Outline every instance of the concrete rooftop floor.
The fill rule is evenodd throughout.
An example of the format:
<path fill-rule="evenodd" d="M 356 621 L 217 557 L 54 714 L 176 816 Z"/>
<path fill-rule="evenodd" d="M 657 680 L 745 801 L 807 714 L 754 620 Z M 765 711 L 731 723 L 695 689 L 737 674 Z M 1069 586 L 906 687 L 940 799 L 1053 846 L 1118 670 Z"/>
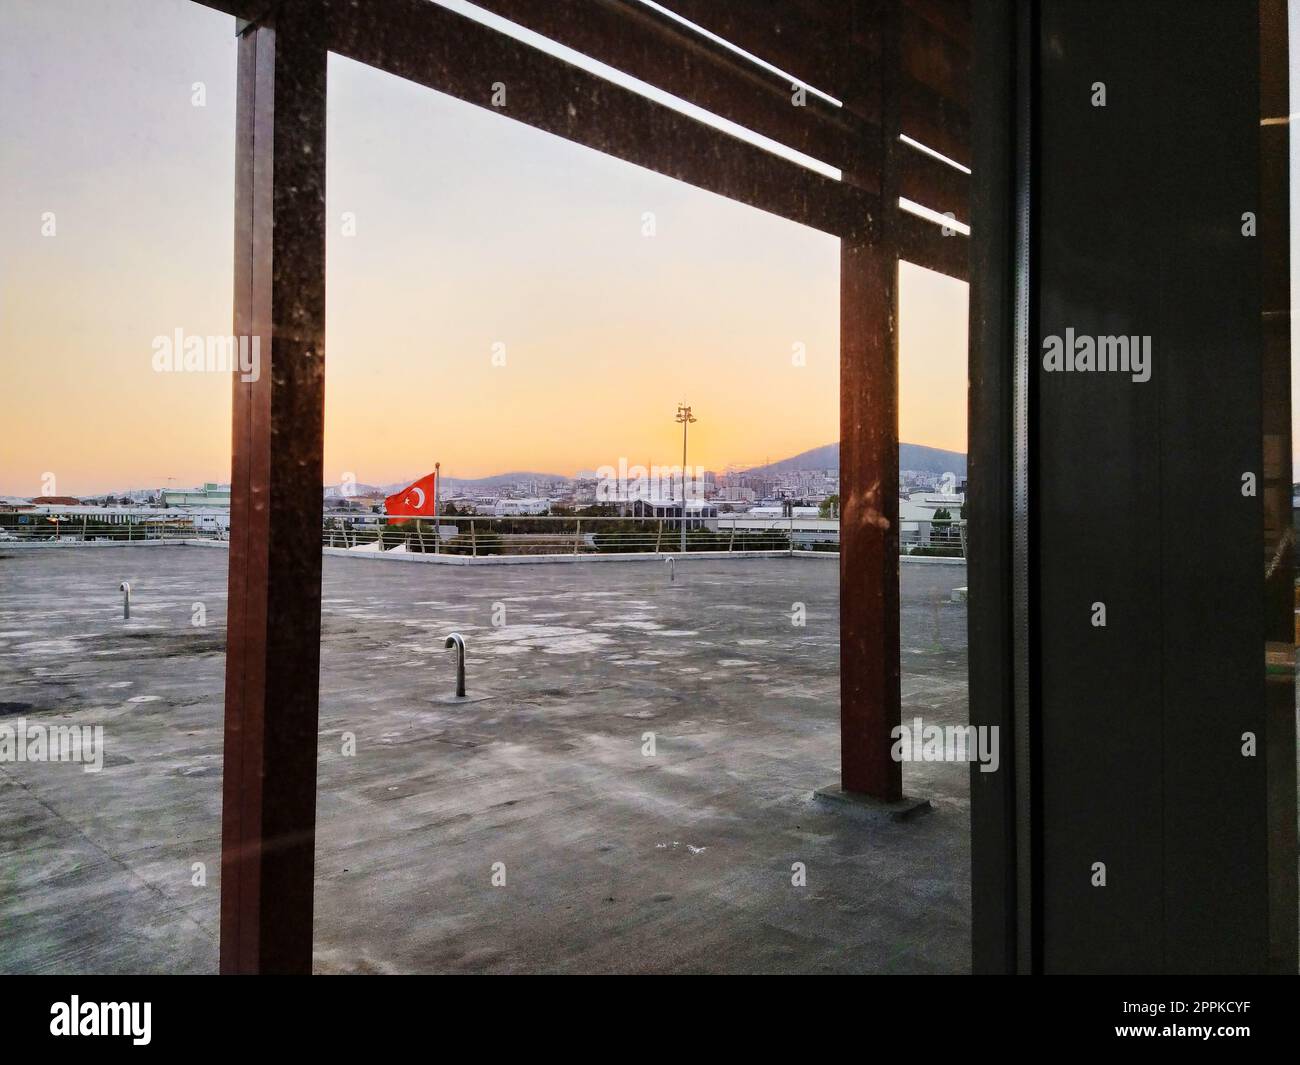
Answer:
<path fill-rule="evenodd" d="M 650 562 L 461 567 L 325 558 L 315 908 L 316 972 L 940 972 L 969 970 L 968 765 L 921 762 L 904 766 L 905 791 L 934 801 L 934 812 L 906 822 L 869 821 L 811 802 L 812 790 L 838 781 L 838 565 L 814 559 L 686 560 L 669 584 L 666 565 Z M 0 723 L 104 725 L 105 769 L 87 774 L 76 764 L 0 763 L 0 972 L 215 972 L 217 965 L 226 552 L 217 548 L 174 546 L 14 550 L 0 553 Z M 950 593 L 967 582 L 964 566 L 903 565 L 903 717 L 950 725 L 966 722 L 966 610 Z M 458 706 L 432 700 L 452 692 L 453 663 L 441 640 L 453 628 L 467 636 L 469 692 L 490 698 Z M 120 580 L 133 584 L 132 621 L 121 620 Z M 792 886 L 792 863 L 807 865 L 807 887 Z M 791 625 L 794 603 L 806 604 L 806 625 Z M 644 732 L 655 733 L 655 756 L 642 755 Z M 506 886 L 491 884 L 496 862 L 505 863 Z M 355 734 L 355 755 L 343 755 L 344 733 Z M 194 626 L 195 603 L 204 604 L 207 625 Z M 195 886 L 195 862 L 205 865 L 206 884 Z"/>

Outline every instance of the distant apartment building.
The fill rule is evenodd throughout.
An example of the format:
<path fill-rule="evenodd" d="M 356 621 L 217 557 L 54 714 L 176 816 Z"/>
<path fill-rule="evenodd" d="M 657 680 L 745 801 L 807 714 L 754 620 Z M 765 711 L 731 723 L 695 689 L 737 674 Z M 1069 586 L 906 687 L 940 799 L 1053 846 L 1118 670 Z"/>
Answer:
<path fill-rule="evenodd" d="M 498 517 L 537 515 L 545 515 L 550 512 L 551 500 L 543 498 L 522 498 L 518 499 L 500 499 L 495 502 L 493 513 Z"/>
<path fill-rule="evenodd" d="M 721 489 L 718 498 L 725 501 L 734 502 L 754 502 L 758 496 L 752 488 L 740 485 L 729 485 Z"/>
<path fill-rule="evenodd" d="M 161 493 L 161 502 L 164 507 L 231 507 L 230 486 L 207 482 L 201 488 L 187 489 L 163 489 Z"/>
<path fill-rule="evenodd" d="M 755 518 L 787 518 L 814 519 L 820 517 L 820 508 L 813 506 L 792 506 L 788 504 L 780 504 L 776 505 L 751 507 L 747 512 L 745 516 Z"/>
<path fill-rule="evenodd" d="M 594 477 L 578 477 L 572 482 L 571 499 L 575 504 L 584 505 L 595 503 L 597 499 L 597 492 L 598 480 Z"/>
<path fill-rule="evenodd" d="M 682 518 L 683 501 L 656 497 L 634 500 L 632 507 L 634 517 L 669 519 L 677 528 Z M 686 522 L 688 528 L 716 527 L 718 508 L 712 503 L 702 500 L 687 499 L 686 504 Z"/>

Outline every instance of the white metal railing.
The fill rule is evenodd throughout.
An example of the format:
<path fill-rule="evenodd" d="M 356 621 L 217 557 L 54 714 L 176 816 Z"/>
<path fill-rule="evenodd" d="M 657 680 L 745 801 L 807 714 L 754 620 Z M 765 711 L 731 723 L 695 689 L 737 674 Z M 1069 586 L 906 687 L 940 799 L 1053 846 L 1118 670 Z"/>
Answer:
<path fill-rule="evenodd" d="M 327 519 L 323 533 L 323 546 L 356 550 L 395 550 L 485 557 L 493 555 L 549 554 L 673 553 L 680 552 L 681 517 L 567 516 L 456 516 L 413 520 L 385 525 L 371 520 Z M 743 514 L 725 514 L 712 518 L 687 517 L 687 551 L 840 551 L 839 520 L 790 517 L 753 518 Z M 922 522 L 902 532 L 900 549 L 903 554 L 966 558 L 966 524 L 965 520 Z"/>
<path fill-rule="evenodd" d="M 80 516 L 55 522 L 41 516 L 32 515 L 25 523 L 0 521 L 0 548 L 6 542 L 81 542 L 102 541 L 125 542 L 188 539 L 228 539 L 228 530 L 176 518 L 142 519 L 129 522 L 111 522 Z"/>
<path fill-rule="evenodd" d="M 322 530 L 322 546 L 360 550 L 393 550 L 484 557 L 496 555 L 577 555 L 634 553 L 671 553 L 681 551 L 681 517 L 569 516 L 456 516 L 440 517 L 383 524 L 339 518 L 327 519 Z M 687 517 L 686 522 L 687 551 L 788 551 L 798 548 L 798 534 L 780 524 L 764 522 L 762 527 L 748 528 L 727 516 L 715 518 Z"/>
<path fill-rule="evenodd" d="M 480 557 L 499 555 L 579 555 L 633 553 L 676 553 L 680 551 L 682 518 L 589 515 L 489 516 L 452 515 L 395 522 L 372 515 L 329 515 L 322 521 L 321 546 L 357 550 L 394 550 Z M 753 518 L 743 514 L 723 514 L 710 518 L 687 517 L 687 551 L 795 551 L 838 552 L 841 545 L 838 519 L 782 517 Z M 26 524 L 0 523 L 0 549 L 5 542 L 171 541 L 185 539 L 228 540 L 228 530 L 175 518 L 125 524 L 97 523 L 89 517 L 55 522 L 33 516 Z M 914 528 L 905 527 L 900 536 L 901 554 L 966 558 L 967 524 L 964 520 L 917 522 Z"/>

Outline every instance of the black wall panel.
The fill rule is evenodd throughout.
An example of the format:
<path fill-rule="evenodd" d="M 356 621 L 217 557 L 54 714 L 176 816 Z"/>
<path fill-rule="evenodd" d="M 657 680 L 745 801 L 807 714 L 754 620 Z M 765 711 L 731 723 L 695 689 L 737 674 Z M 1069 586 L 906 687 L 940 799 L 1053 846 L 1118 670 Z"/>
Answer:
<path fill-rule="evenodd" d="M 971 323 L 971 721 L 1016 737 L 996 779 L 972 779 L 973 964 L 977 972 L 1297 971 L 1296 736 L 1287 201 L 1287 45 L 1285 0 L 1097 0 L 983 0 L 975 6 L 974 194 Z M 1044 340 L 1075 335 L 1150 337 L 1151 379 L 1135 382 L 1130 372 L 1047 369 Z M 1095 603 L 1105 603 L 1106 625 L 1093 625 Z M 1105 863 L 1106 885 L 1094 881 L 1097 862 Z"/>
<path fill-rule="evenodd" d="M 1263 526 L 1260 495 L 1243 495 L 1243 474 L 1262 479 L 1261 367 L 1259 240 L 1242 234 L 1243 212 L 1259 210 L 1258 4 L 1148 0 L 1142 4 L 1045 0 L 1036 11 L 1037 80 L 1034 139 L 1032 444 L 1037 635 L 1035 719 L 1038 801 L 1039 963 L 1044 971 L 1229 971 L 1262 969 L 1268 950 L 1265 758 L 1242 756 L 1242 733 L 1264 734 Z M 1118 370 L 1048 370 L 1043 363 L 1045 337 L 1069 338 L 1150 338 L 1149 381 Z M 1096 886 L 1094 862 L 1105 865 L 1105 886 Z M 1093 624 L 1097 603 L 1105 605 L 1105 627 Z"/>

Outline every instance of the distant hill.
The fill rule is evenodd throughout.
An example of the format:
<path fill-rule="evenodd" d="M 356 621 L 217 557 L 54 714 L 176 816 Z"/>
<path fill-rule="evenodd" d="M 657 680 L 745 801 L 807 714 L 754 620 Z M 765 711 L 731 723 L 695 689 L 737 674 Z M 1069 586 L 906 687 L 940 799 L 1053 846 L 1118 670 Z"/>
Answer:
<path fill-rule="evenodd" d="M 912 470 L 940 475 L 950 472 L 959 477 L 967 476 L 967 458 L 965 454 L 921 445 L 899 443 L 899 460 L 900 470 Z M 744 471 L 751 475 L 784 475 L 798 470 L 839 469 L 839 443 L 832 443 L 774 463 Z"/>
<path fill-rule="evenodd" d="M 448 476 L 443 479 L 448 486 L 454 485 L 461 488 L 495 488 L 507 483 L 535 481 L 540 482 L 561 481 L 567 479 L 564 475 L 540 472 L 519 471 L 506 473 L 475 479 L 467 479 Z"/>
<path fill-rule="evenodd" d="M 967 470 L 966 454 L 920 445 L 900 443 L 900 470 L 912 470 L 940 475 L 950 472 L 959 477 L 965 477 Z M 748 474 L 778 476 L 799 470 L 839 469 L 839 444 L 832 443 L 774 463 L 744 471 Z M 443 486 L 449 490 L 453 488 L 470 492 L 495 489 L 507 484 L 534 481 L 541 483 L 571 479 L 563 475 L 543 472 L 515 471 L 474 479 L 443 476 Z M 376 488 L 364 487 L 382 494 L 393 494 L 414 481 L 408 480 Z"/>
<path fill-rule="evenodd" d="M 535 481 L 542 483 L 567 479 L 562 475 L 551 473 L 520 471 L 504 473 L 476 479 L 469 479 L 443 475 L 441 484 L 448 489 L 453 487 L 465 490 L 492 489 L 509 483 Z M 396 483 L 390 486 L 384 486 L 384 491 L 388 494 L 398 491 L 413 482 L 413 480 Z"/>

